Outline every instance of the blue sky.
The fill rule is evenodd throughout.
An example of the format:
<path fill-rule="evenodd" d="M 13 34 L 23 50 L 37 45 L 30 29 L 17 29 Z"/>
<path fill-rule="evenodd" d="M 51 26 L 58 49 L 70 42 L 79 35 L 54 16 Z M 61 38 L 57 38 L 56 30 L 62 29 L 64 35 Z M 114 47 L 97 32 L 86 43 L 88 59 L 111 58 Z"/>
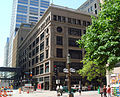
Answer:
<path fill-rule="evenodd" d="M 1 0 L 0 3 L 0 13 L 1 11 L 0 20 L 0 34 L 1 32 L 0 37 L 0 66 L 3 66 L 4 54 L 4 50 L 5 44 L 7 40 L 7 37 L 9 37 L 10 29 L 11 20 L 12 10 L 12 6 L 13 0 Z M 63 6 L 76 9 L 77 8 L 87 0 L 53 0 L 53 2 L 54 4 Z M 52 0 L 51 1 L 52 3 Z"/>

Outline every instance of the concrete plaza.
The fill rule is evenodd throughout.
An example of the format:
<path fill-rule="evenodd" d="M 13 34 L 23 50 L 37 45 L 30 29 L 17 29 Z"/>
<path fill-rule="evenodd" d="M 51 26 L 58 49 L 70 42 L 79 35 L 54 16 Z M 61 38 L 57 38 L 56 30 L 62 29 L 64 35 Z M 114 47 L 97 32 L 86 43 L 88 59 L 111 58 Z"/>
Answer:
<path fill-rule="evenodd" d="M 12 97 L 66 97 L 69 95 L 67 93 L 63 93 L 63 95 L 61 96 L 57 96 L 57 95 L 56 91 L 43 91 L 45 90 L 40 91 L 36 91 L 32 93 L 27 94 L 26 91 L 24 94 L 23 91 L 20 95 L 18 92 L 18 90 L 14 90 L 13 95 Z M 97 93 L 97 91 L 85 91 L 81 93 L 81 94 L 80 96 L 78 92 L 74 93 L 74 97 L 100 97 L 100 94 Z"/>

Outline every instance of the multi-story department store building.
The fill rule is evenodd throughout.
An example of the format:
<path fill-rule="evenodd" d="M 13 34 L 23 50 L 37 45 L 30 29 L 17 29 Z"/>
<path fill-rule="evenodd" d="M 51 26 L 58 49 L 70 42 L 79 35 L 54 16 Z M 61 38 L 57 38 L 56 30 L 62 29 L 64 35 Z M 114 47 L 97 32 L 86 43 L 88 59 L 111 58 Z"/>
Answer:
<path fill-rule="evenodd" d="M 66 64 L 67 56 L 68 52 L 71 56 L 70 62 L 70 67 L 75 69 L 76 70 L 80 70 L 83 66 L 82 62 L 81 64 L 80 62 L 84 56 L 85 52 L 84 49 L 80 49 L 75 41 L 80 39 L 82 35 L 86 33 L 86 27 L 91 24 L 91 21 L 90 14 L 81 12 L 76 10 L 60 6 L 52 5 L 51 5 L 39 21 L 26 36 L 24 34 L 21 38 L 21 33 L 18 39 L 23 39 L 17 44 L 18 46 L 17 50 L 18 52 L 18 62 L 17 66 L 19 66 L 24 68 L 23 72 L 32 72 L 32 77 L 33 79 L 37 79 L 36 81 L 41 84 L 42 88 L 44 89 L 48 89 L 50 90 L 55 89 L 56 85 L 56 79 L 54 73 L 54 65 L 55 65 L 60 68 L 59 69 L 58 77 L 60 80 L 60 84 L 65 85 L 68 83 L 64 80 L 66 79 L 66 75 L 63 71 L 64 68 L 66 68 Z M 79 84 L 79 81 L 82 80 L 80 76 L 77 73 L 73 73 L 71 79 L 71 84 Z"/>

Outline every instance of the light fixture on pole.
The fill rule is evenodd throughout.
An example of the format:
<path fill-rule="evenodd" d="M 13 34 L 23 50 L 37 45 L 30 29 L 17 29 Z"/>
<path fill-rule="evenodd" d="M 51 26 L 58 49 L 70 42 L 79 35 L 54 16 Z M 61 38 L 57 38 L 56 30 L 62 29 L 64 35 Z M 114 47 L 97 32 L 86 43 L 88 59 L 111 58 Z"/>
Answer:
<path fill-rule="evenodd" d="M 70 67 L 70 54 L 68 54 L 67 57 L 67 63 L 68 75 L 68 89 L 69 97 L 73 97 L 73 94 L 71 92 L 71 80 Z"/>

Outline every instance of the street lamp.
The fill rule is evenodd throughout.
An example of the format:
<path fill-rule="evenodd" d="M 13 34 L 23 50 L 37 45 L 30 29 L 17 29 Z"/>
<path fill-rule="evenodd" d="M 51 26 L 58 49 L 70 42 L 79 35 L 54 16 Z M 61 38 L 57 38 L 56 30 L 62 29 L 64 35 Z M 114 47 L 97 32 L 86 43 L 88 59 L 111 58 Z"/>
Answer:
<path fill-rule="evenodd" d="M 68 75 L 68 90 L 69 96 L 67 97 L 73 97 L 72 93 L 71 92 L 71 80 L 70 67 L 70 54 L 68 54 L 67 57 L 67 63 Z"/>

